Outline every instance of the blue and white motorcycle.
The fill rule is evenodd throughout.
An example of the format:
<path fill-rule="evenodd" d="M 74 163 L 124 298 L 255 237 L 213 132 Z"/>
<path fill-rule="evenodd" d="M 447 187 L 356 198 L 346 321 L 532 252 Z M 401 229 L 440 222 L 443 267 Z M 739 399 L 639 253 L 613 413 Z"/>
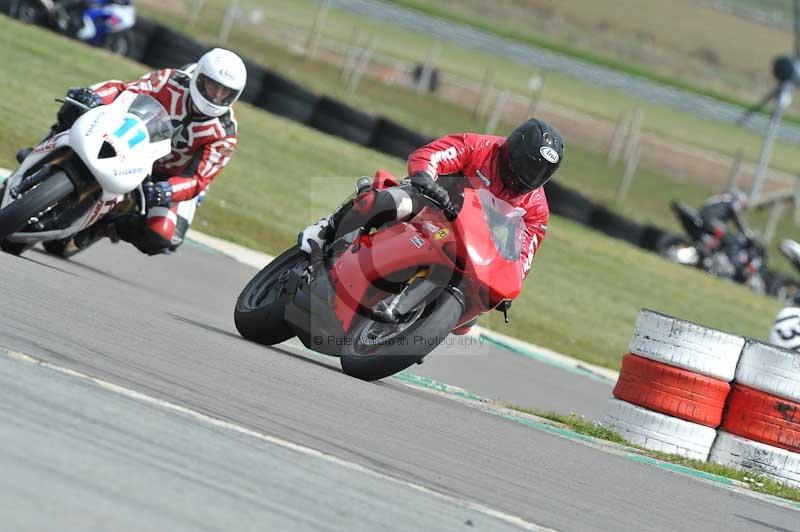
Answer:
<path fill-rule="evenodd" d="M 63 249 L 49 250 L 48 245 L 62 246 L 77 234 L 102 220 L 106 221 L 115 216 L 131 214 L 144 215 L 145 203 L 141 185 L 150 176 L 154 162 L 172 152 L 171 139 L 174 131 L 167 113 L 159 102 L 151 96 L 124 91 L 110 104 L 89 109 L 76 120 L 71 128 L 46 139 L 28 154 L 17 169 L 0 187 L 0 250 L 18 255 L 40 241 L 49 252 L 65 256 Z M 68 102 L 78 106 L 83 105 L 68 98 Z"/>
<path fill-rule="evenodd" d="M 10 7 L 10 15 L 24 22 L 44 26 L 92 45 L 105 48 L 120 55 L 127 55 L 131 45 L 129 31 L 136 23 L 136 12 L 130 0 L 13 0 Z"/>

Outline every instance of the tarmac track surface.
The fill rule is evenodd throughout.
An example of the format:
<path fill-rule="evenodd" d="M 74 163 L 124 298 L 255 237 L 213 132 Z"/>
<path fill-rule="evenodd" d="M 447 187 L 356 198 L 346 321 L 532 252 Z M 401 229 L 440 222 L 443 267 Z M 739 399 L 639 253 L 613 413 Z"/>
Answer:
<path fill-rule="evenodd" d="M 543 526 L 565 531 L 800 530 L 799 512 L 637 462 L 490 415 L 457 402 L 408 387 L 394 379 L 369 384 L 342 375 L 335 359 L 325 359 L 285 345 L 270 350 L 239 338 L 232 323 L 232 308 L 238 292 L 255 271 L 228 258 L 186 245 L 174 256 L 149 258 L 126 246 L 102 243 L 66 262 L 34 250 L 19 258 L 1 254 L 0 347 L 30 355 L 251 430 L 314 449 L 387 475 L 461 499 L 474 501 Z M 152 440 L 148 446 L 126 442 L 126 419 L 138 419 L 129 409 L 97 394 L 65 391 L 64 384 L 3 363 L 5 382 L 17 382 L 16 401 L 2 401 L 1 416 L 31 421 L 51 412 L 50 441 L 64 441 L 44 451 L 42 438 L 27 430 L 12 431 L 3 441 L 15 449 L 30 448 L 29 462 L 16 462 L 19 481 L 0 483 L 0 500 L 15 500 L 23 486 L 48 486 L 39 494 L 32 489 L 25 498 L 41 496 L 43 506 L 55 485 L 54 476 L 102 477 L 133 456 L 157 452 L 165 465 L 147 487 L 155 492 L 175 490 L 175 468 L 168 463 L 193 452 L 193 438 Z M 369 491 L 374 499 L 354 498 L 350 512 L 364 512 L 364 528 L 389 520 L 399 528 L 420 529 L 412 515 L 421 514 L 430 528 L 492 529 L 453 511 L 439 511 L 397 495 L 397 486 L 388 482 L 370 484 L 300 460 L 245 485 L 269 500 L 285 490 L 310 497 L 305 503 L 259 504 L 246 490 L 227 493 L 236 503 L 216 508 L 220 520 L 203 522 L 210 529 L 278 528 L 294 506 L 301 506 L 308 518 L 302 523 L 327 523 L 332 528 L 353 529 L 346 517 L 312 501 L 325 495 L 325 480 L 340 484 L 344 493 Z M 412 370 L 483 395 L 534 408 L 600 413 L 611 386 L 560 371 L 501 350 L 470 356 L 438 355 Z M 269 445 L 252 442 L 222 441 L 222 452 L 204 454 L 193 461 L 197 477 L 219 486 L 252 464 L 250 471 L 261 471 L 272 452 Z M 105 466 L 84 467 L 74 458 L 84 441 L 69 439 L 53 429 L 70 417 L 66 404 L 51 400 L 53 408 L 31 408 L 52 390 L 52 397 L 75 397 L 75 410 L 94 416 L 91 406 L 101 401 L 107 415 L 86 426 L 95 443 L 107 433 Z M 0 524 L 36 522 L 30 514 L 39 504 L 0 506 Z M 194 481 L 182 487 L 185 507 L 208 508 L 208 491 Z M 51 525 L 94 510 L 63 497 Z M 119 500 L 136 497 L 132 484 L 137 475 L 156 474 L 146 468 L 123 470 L 131 493 L 117 493 Z M 397 503 L 409 520 L 401 521 L 375 503 L 382 495 Z M 135 514 L 140 519 L 155 519 L 163 509 L 155 496 Z M 535 403 L 546 393 L 552 405 L 566 404 L 565 409 Z M 232 464 L 227 477 L 213 475 L 226 464 Z M 139 529 L 160 521 L 139 521 Z M 184 418 L 169 423 L 192 424 Z M 296 489 L 299 481 L 309 492 Z M 91 445 L 84 455 L 93 458 Z M 158 434 L 158 422 L 149 429 Z"/>

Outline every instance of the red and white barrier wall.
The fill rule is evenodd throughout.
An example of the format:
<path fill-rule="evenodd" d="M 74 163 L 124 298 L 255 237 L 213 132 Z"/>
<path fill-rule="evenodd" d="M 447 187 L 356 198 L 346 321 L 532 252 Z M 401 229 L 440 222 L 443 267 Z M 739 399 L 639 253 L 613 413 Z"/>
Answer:
<path fill-rule="evenodd" d="M 800 354 L 772 345 L 750 340 L 645 309 L 639 313 L 628 353 L 624 356 L 621 370 L 604 423 L 633 443 L 645 448 L 746 469 L 755 469 L 789 485 L 800 486 Z"/>

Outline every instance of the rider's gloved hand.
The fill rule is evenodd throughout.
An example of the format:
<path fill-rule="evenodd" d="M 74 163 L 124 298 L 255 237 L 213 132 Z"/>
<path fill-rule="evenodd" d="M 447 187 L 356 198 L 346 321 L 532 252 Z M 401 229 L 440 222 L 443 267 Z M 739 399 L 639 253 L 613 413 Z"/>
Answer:
<path fill-rule="evenodd" d="M 142 184 L 146 208 L 149 209 L 153 207 L 163 206 L 167 206 L 171 203 L 172 197 L 172 187 L 166 181 L 159 181 L 155 182 L 149 181 Z"/>
<path fill-rule="evenodd" d="M 82 87 L 75 87 L 69 89 L 66 94 L 67 97 L 78 102 L 79 103 L 85 105 L 88 109 L 102 105 L 102 99 L 95 91 L 90 88 Z"/>
<path fill-rule="evenodd" d="M 424 172 L 419 172 L 408 177 L 411 184 L 419 193 L 429 197 L 437 203 L 448 213 L 448 217 L 453 217 L 458 211 L 457 207 L 450 200 L 449 194 L 445 188 L 431 178 L 431 176 Z"/>

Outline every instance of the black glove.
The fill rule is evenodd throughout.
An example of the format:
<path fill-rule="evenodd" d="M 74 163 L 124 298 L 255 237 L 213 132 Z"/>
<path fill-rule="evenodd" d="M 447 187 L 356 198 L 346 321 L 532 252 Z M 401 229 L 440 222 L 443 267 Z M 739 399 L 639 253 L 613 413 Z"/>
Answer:
<path fill-rule="evenodd" d="M 102 100 L 99 95 L 89 88 L 83 87 L 75 87 L 68 90 L 66 94 L 67 98 L 74 100 L 79 103 L 85 105 L 88 109 L 102 105 Z"/>
<path fill-rule="evenodd" d="M 163 181 L 154 182 L 149 181 L 142 184 L 142 187 L 145 200 L 145 205 L 146 209 L 161 206 L 167 206 L 171 203 L 172 197 L 172 187 L 167 182 Z"/>
<path fill-rule="evenodd" d="M 458 213 L 458 209 L 450 200 L 449 194 L 445 188 L 435 181 L 426 173 L 420 172 L 408 177 L 411 184 L 419 193 L 428 197 L 440 206 L 446 213 L 449 219 L 455 219 Z"/>

